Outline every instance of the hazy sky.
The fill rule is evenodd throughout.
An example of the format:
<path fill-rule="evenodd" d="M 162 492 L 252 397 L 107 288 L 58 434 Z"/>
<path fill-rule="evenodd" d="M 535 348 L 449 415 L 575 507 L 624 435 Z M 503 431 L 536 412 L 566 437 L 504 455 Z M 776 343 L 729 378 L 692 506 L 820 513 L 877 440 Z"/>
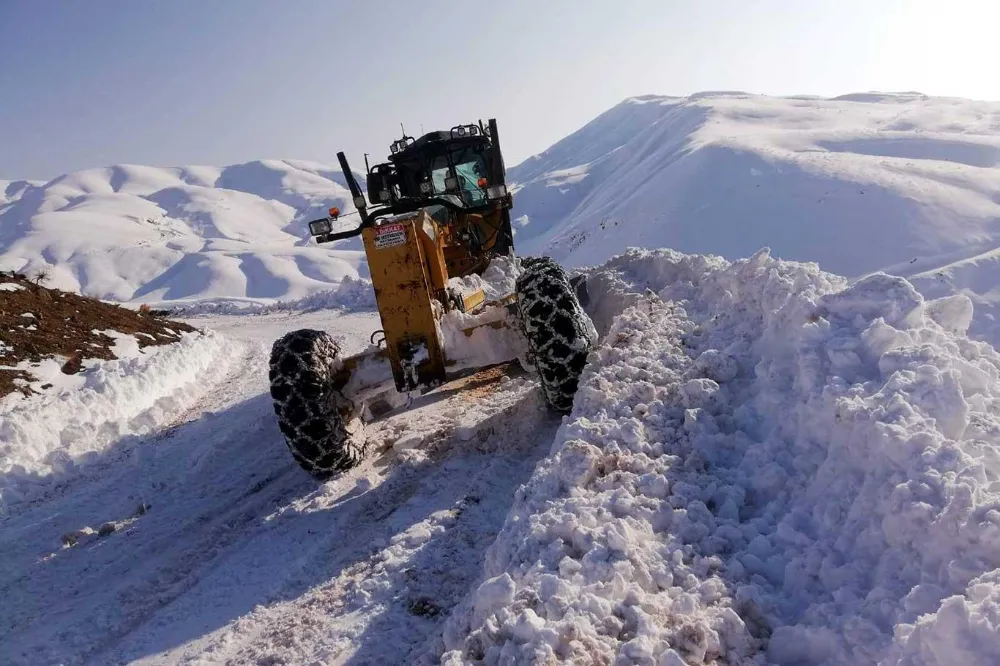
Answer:
<path fill-rule="evenodd" d="M 125 162 L 156 165 L 227 164 L 261 158 L 300 158 L 334 163 L 336 150 L 345 149 L 357 167 L 365 150 L 382 160 L 402 121 L 410 134 L 492 116 L 498 117 L 508 166 L 540 151 L 628 96 L 652 93 L 681 95 L 703 90 L 738 89 L 756 93 L 833 95 L 868 90 L 916 90 L 929 94 L 1000 100 L 999 2 L 995 0 L 502 0 L 494 3 L 451 0 L 0 0 L 0 178 L 50 178 L 70 170 Z"/>

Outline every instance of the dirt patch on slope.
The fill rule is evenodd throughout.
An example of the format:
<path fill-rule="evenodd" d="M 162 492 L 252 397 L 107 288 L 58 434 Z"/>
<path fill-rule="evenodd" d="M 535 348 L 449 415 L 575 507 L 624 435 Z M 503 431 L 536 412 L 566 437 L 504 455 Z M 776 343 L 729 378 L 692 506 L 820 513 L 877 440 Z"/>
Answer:
<path fill-rule="evenodd" d="M 134 335 L 140 348 L 177 342 L 181 333 L 196 330 L 187 324 L 166 319 L 154 311 L 137 311 L 91 298 L 38 285 L 21 274 L 0 272 L 0 398 L 16 390 L 27 394 L 32 392 L 26 383 L 33 379 L 27 371 L 12 369 L 23 361 L 36 362 L 53 357 L 65 358 L 62 369 L 65 374 L 73 374 L 82 370 L 84 361 L 90 359 L 113 360 L 115 339 L 99 331 L 113 330 L 125 334 Z"/>

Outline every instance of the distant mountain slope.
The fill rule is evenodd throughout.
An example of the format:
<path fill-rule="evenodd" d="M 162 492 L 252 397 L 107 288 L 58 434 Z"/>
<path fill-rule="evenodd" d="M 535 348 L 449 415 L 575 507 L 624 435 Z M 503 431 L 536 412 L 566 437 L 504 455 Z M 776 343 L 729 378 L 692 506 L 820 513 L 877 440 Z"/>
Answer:
<path fill-rule="evenodd" d="M 687 98 L 649 96 L 629 99 L 539 155 L 510 170 L 509 179 L 517 183 L 515 215 L 521 247 L 548 252 L 571 264 L 594 264 L 630 246 L 664 247 L 742 257 L 767 244 L 782 258 L 818 261 L 825 269 L 851 276 L 917 259 L 911 273 L 1000 247 L 1000 104 L 928 97 L 915 93 L 849 95 L 833 99 L 776 98 L 738 93 L 704 93 Z"/>
<path fill-rule="evenodd" d="M 931 295 L 966 292 L 978 306 L 972 331 L 999 340 L 1000 273 L 1000 103 L 929 97 L 916 93 L 861 93 L 832 98 L 777 98 L 737 92 L 708 92 L 686 97 L 643 96 L 628 99 L 543 152 L 508 170 L 515 196 L 516 245 L 520 254 L 547 253 L 570 265 L 597 264 L 631 246 L 660 247 L 740 258 L 768 245 L 777 257 L 818 262 L 824 269 L 852 277 L 881 269 L 910 277 Z M 48 182 L 0 181 L 0 270 L 50 271 L 53 286 L 120 301 L 171 302 L 224 298 L 265 301 L 297 299 L 337 285 L 346 276 L 367 275 L 364 259 L 354 242 L 331 248 L 311 244 L 304 223 L 332 205 L 353 211 L 339 168 L 308 162 L 268 160 L 225 167 L 157 168 L 125 165 L 75 172 Z"/>
<path fill-rule="evenodd" d="M 126 165 L 80 171 L 43 183 L 20 181 L 0 183 L 4 197 L 0 202 L 0 268 L 31 274 L 42 269 L 50 273 L 50 285 L 112 300 L 153 302 L 226 297 L 265 300 L 301 297 L 339 283 L 344 276 L 357 277 L 364 258 L 359 253 L 309 245 L 305 223 L 334 204 L 351 211 L 350 196 L 338 169 L 311 162 L 266 160 L 219 168 L 204 166 L 161 168 Z"/>

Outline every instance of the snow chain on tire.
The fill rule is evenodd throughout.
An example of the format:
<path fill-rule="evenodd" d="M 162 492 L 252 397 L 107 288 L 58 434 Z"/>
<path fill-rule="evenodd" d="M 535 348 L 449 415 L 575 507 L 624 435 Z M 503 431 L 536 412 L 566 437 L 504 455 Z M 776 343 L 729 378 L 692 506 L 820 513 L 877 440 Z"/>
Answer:
<path fill-rule="evenodd" d="M 353 442 L 338 407 L 342 404 L 342 397 L 332 384 L 340 349 L 332 337 L 322 331 L 304 329 L 288 333 L 273 343 L 270 360 L 270 390 L 280 429 L 295 460 L 306 470 L 320 478 L 354 466 L 360 462 L 364 453 L 363 443 Z"/>
<path fill-rule="evenodd" d="M 580 376 L 586 364 L 587 356 L 596 344 L 596 332 L 588 316 L 583 310 L 564 270 L 548 257 L 522 259 L 522 274 L 517 278 L 516 287 L 521 322 L 546 401 L 553 410 L 566 413 L 571 411 Z"/>

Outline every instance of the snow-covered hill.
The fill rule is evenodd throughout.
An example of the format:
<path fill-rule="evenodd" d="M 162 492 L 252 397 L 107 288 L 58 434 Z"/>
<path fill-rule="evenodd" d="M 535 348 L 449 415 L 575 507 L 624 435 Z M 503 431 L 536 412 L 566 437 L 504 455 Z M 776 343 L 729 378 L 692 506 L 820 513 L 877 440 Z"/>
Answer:
<path fill-rule="evenodd" d="M 995 341 L 1000 335 L 1000 166 L 1000 103 L 929 97 L 915 93 L 847 95 L 833 99 L 768 97 L 735 92 L 709 92 L 686 97 L 645 96 L 628 99 L 540 154 L 509 170 L 509 179 L 517 184 L 514 215 L 520 253 L 549 253 L 570 265 L 594 265 L 631 246 L 660 247 L 740 258 L 768 245 L 778 258 L 820 262 L 821 268 L 853 278 L 882 268 L 909 278 L 930 297 L 965 292 L 977 305 L 971 333 Z M 352 210 L 338 167 L 305 162 L 268 160 L 232 166 L 164 168 L 120 166 L 71 173 L 47 183 L 0 181 L 0 269 L 29 272 L 49 268 L 55 286 L 113 300 L 156 303 L 215 299 L 264 302 L 291 301 L 337 287 L 344 277 L 366 276 L 363 256 L 340 245 L 336 249 L 311 245 L 303 223 L 332 205 Z"/>
<path fill-rule="evenodd" d="M 747 257 L 766 244 L 781 258 L 818 262 L 826 270 L 853 277 L 883 268 L 904 276 L 919 275 L 917 285 L 938 295 L 967 289 L 978 307 L 976 330 L 990 328 L 1000 274 L 996 249 L 1000 247 L 1000 103 L 929 97 L 915 93 L 847 95 L 833 99 L 777 98 L 734 92 L 702 93 L 688 98 L 648 96 L 628 99 L 542 153 L 509 170 L 510 179 L 520 184 L 515 195 L 519 247 L 534 252 L 546 252 L 571 265 L 595 264 L 631 246 L 672 247 L 682 251 Z"/>
<path fill-rule="evenodd" d="M 0 202 L 0 268 L 30 274 L 47 269 L 52 286 L 110 300 L 150 302 L 199 300 L 213 298 L 268 300 L 300 298 L 337 285 L 346 276 L 365 274 L 361 253 L 309 245 L 305 223 L 336 204 L 346 211 L 353 209 L 339 169 L 309 162 L 266 160 L 220 168 L 203 166 L 160 168 L 126 165 L 75 172 L 46 183 L 19 181 L 0 183 L 4 197 Z"/>

